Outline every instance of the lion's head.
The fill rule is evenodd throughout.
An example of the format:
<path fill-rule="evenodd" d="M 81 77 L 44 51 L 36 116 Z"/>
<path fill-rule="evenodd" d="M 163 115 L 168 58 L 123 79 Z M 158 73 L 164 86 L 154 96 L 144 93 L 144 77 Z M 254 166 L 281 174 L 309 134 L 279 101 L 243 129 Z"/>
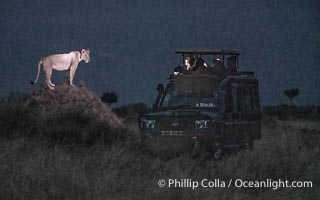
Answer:
<path fill-rule="evenodd" d="M 90 50 L 88 49 L 82 49 L 81 52 L 81 59 L 85 61 L 85 63 L 89 63 L 90 59 Z"/>

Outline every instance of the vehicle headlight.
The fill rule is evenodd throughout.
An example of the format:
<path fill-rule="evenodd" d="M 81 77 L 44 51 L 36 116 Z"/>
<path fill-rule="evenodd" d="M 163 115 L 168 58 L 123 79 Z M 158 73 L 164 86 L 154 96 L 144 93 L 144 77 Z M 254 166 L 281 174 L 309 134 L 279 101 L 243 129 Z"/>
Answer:
<path fill-rule="evenodd" d="M 145 119 L 141 119 L 140 122 L 140 127 L 142 128 L 146 128 L 151 129 L 155 128 L 155 120 Z"/>
<path fill-rule="evenodd" d="M 210 120 L 195 120 L 195 129 L 203 129 L 211 127 L 210 126 Z"/>

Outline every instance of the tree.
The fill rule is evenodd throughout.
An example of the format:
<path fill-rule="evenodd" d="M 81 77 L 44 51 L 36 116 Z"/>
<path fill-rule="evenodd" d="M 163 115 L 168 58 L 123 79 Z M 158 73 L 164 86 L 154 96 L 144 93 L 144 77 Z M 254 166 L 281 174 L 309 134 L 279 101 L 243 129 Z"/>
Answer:
<path fill-rule="evenodd" d="M 297 96 L 299 95 L 299 89 L 297 88 L 295 89 L 286 89 L 284 92 L 285 95 L 289 98 L 291 106 L 292 104 L 293 106 L 293 99 Z"/>
<path fill-rule="evenodd" d="M 109 105 L 113 103 L 116 103 L 118 100 L 118 95 L 114 92 L 107 92 L 103 93 L 103 94 L 101 98 L 101 100 Z"/>

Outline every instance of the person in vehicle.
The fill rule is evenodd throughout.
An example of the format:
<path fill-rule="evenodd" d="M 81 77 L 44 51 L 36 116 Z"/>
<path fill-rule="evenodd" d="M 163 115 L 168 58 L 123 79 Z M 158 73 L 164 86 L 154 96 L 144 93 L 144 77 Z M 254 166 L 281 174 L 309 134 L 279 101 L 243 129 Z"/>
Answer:
<path fill-rule="evenodd" d="M 183 65 L 180 65 L 174 68 L 173 76 L 174 74 L 174 76 L 184 74 L 191 74 L 192 72 L 192 66 L 194 63 L 194 58 L 192 58 L 192 55 L 187 55 L 189 54 L 185 55 L 184 60 L 185 61 Z"/>
<path fill-rule="evenodd" d="M 206 64 L 204 60 L 200 57 L 197 58 L 192 60 L 191 58 L 190 62 L 190 66 L 192 63 L 192 68 L 191 68 L 194 74 L 195 73 L 207 73 L 208 71 L 207 65 Z"/>
<path fill-rule="evenodd" d="M 226 72 L 223 76 L 222 78 L 223 80 L 226 76 L 231 75 L 238 75 L 239 73 L 237 69 L 236 56 L 229 56 L 227 62 L 228 68 Z"/>
<path fill-rule="evenodd" d="M 183 68 L 186 70 L 191 70 L 190 60 L 192 59 L 192 56 L 187 54 L 186 56 L 185 54 L 184 63 L 185 61 Z"/>
<path fill-rule="evenodd" d="M 227 62 L 228 68 L 228 72 L 232 73 L 237 72 L 236 61 L 236 56 L 231 56 L 229 57 L 228 58 Z"/>
<path fill-rule="evenodd" d="M 174 68 L 174 75 L 176 75 L 183 74 L 185 70 L 182 66 L 178 66 Z"/>
<path fill-rule="evenodd" d="M 212 63 L 213 73 L 214 74 L 218 76 L 218 77 L 222 77 L 227 71 L 227 68 L 226 68 L 221 60 L 217 58 L 218 59 L 214 59 Z"/>

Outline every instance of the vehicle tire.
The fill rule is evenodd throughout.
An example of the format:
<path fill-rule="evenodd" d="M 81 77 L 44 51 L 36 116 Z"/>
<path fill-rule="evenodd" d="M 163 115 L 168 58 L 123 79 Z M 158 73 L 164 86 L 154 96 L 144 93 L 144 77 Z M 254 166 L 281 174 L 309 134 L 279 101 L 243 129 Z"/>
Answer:
<path fill-rule="evenodd" d="M 244 143 L 244 149 L 247 151 L 252 151 L 254 147 L 254 143 L 252 139 L 247 139 L 249 140 L 245 140 Z"/>
<path fill-rule="evenodd" d="M 216 142 L 214 145 L 213 152 L 213 156 L 214 160 L 221 160 L 223 153 L 220 143 Z"/>
<path fill-rule="evenodd" d="M 197 157 L 200 153 L 200 141 L 197 139 L 196 139 L 193 144 L 193 146 L 192 150 L 191 155 L 193 158 Z"/>

